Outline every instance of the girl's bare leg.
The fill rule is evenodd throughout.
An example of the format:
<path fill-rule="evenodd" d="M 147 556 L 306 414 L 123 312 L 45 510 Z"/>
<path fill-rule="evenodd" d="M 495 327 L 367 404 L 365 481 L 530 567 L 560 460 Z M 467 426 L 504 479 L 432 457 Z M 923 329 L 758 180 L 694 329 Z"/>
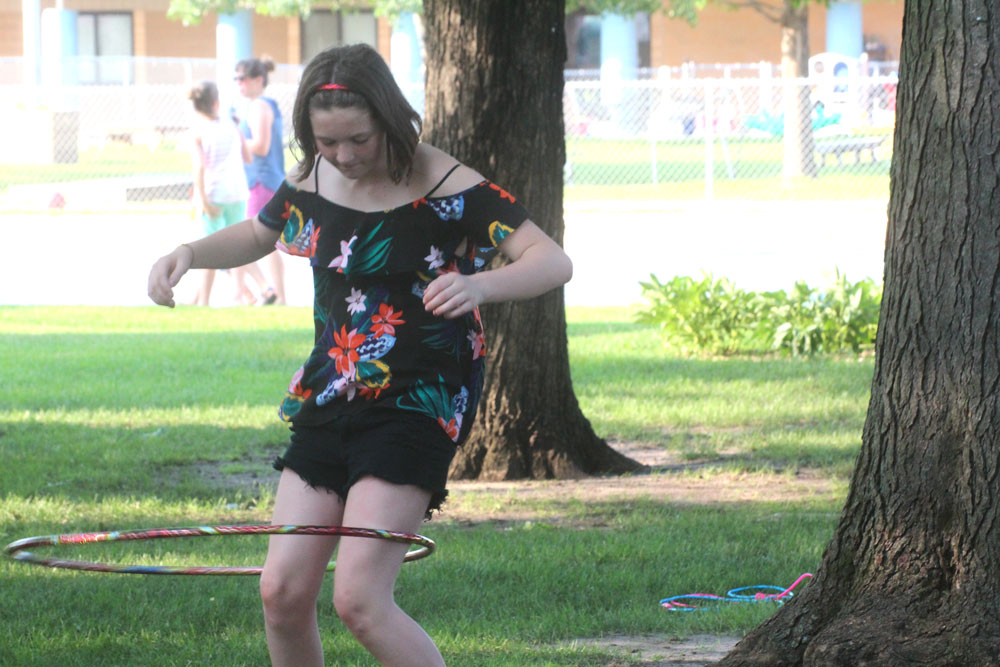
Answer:
<path fill-rule="evenodd" d="M 278 305 L 286 305 L 286 299 L 284 273 L 284 266 L 281 253 L 277 251 L 273 251 L 267 258 L 269 270 L 272 280 L 272 285 L 275 291 L 277 298 L 275 302 Z"/>
<path fill-rule="evenodd" d="M 215 271 L 210 269 L 208 270 L 203 270 L 202 284 L 196 296 L 196 305 L 209 306 L 210 304 L 210 296 L 214 281 L 215 275 Z"/>
<path fill-rule="evenodd" d="M 257 285 L 259 293 L 262 295 L 266 292 L 268 285 L 262 271 L 255 261 L 249 264 L 236 268 L 232 270 L 234 280 L 237 286 L 237 293 L 236 300 L 247 305 L 253 305 L 258 299 L 248 287 L 246 278 L 249 276 Z"/>
<path fill-rule="evenodd" d="M 378 539 L 343 537 L 338 552 L 334 577 L 334 604 L 338 614 L 350 631 L 382 664 L 397 667 L 432 667 L 445 665 L 443 659 L 435 644 L 420 626 L 396 605 L 392 591 L 408 545 Z M 343 518 L 346 526 L 377 528 L 415 533 L 420 527 L 431 493 L 415 486 L 393 484 L 368 475 L 355 483 L 349 491 Z"/>
<path fill-rule="evenodd" d="M 268 551 L 260 581 L 261 596 L 264 609 L 266 636 L 272 664 L 276 667 L 322 667 L 323 653 L 317 622 L 316 604 L 326 569 L 337 543 L 337 537 L 286 535 L 274 535 L 270 537 Z M 278 485 L 272 524 L 341 525 L 344 504 L 335 494 L 309 487 L 296 473 L 286 468 L 283 472 Z"/>

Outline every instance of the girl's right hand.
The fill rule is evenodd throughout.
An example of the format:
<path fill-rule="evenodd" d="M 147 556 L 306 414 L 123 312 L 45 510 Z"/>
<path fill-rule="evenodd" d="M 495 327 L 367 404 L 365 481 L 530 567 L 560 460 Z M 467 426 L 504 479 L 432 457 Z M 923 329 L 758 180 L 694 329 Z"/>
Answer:
<path fill-rule="evenodd" d="M 173 288 L 177 285 L 181 278 L 189 269 L 193 260 L 193 251 L 189 245 L 181 245 L 172 252 L 156 261 L 151 269 L 148 280 L 148 295 L 154 303 L 172 308 L 176 305 L 173 298 Z"/>

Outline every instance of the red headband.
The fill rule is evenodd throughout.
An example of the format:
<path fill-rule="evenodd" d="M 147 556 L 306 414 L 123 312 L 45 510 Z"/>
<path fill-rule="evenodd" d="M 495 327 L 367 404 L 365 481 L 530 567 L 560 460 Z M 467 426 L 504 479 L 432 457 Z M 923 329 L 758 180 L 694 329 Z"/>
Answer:
<path fill-rule="evenodd" d="M 327 90 L 342 90 L 347 91 L 348 89 L 347 87 L 341 84 L 335 83 L 328 83 L 317 87 L 316 91 Z"/>

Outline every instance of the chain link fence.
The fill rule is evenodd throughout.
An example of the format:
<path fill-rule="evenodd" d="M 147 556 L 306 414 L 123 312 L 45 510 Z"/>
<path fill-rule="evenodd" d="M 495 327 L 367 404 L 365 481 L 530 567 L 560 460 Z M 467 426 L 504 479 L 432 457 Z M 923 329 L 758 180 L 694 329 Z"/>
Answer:
<path fill-rule="evenodd" d="M 568 71 L 565 89 L 566 149 L 566 201 L 734 199 L 886 199 L 897 87 L 895 75 L 840 78 L 781 79 L 770 74 L 770 65 L 649 70 L 630 80 Z M 137 206 L 186 206 L 191 194 L 191 157 L 184 137 L 194 118 L 187 92 L 200 80 L 220 81 L 224 108 L 240 106 L 230 82 L 232 73 L 217 71 L 214 59 L 72 58 L 63 63 L 55 80 L 114 80 L 106 84 L 24 86 L 22 59 L 4 58 L 0 60 L 0 210 L 119 210 Z M 278 66 L 266 92 L 280 104 L 288 133 L 300 66 Z"/>
<path fill-rule="evenodd" d="M 835 81 L 821 78 L 784 79 L 769 77 L 666 77 L 621 81 L 567 81 L 565 96 L 567 159 L 565 173 L 567 199 L 813 199 L 886 197 L 895 111 L 896 76 L 873 76 Z"/>
<path fill-rule="evenodd" d="M 4 140 L 0 141 L 0 210 L 31 210 L 63 208 L 79 210 L 121 210 L 144 204 L 165 208 L 188 206 L 192 188 L 192 157 L 187 133 L 196 118 L 188 94 L 193 85 L 206 80 L 219 82 L 221 108 L 239 116 L 245 103 L 236 93 L 231 71 L 218 71 L 215 59 L 97 57 L 65 59 L 55 80 L 87 81 L 96 77 L 102 84 L 25 86 L 22 59 L 0 58 L 0 118 Z M 286 121 L 287 132 L 301 67 L 280 65 L 270 74 L 267 94 L 277 101 Z"/>

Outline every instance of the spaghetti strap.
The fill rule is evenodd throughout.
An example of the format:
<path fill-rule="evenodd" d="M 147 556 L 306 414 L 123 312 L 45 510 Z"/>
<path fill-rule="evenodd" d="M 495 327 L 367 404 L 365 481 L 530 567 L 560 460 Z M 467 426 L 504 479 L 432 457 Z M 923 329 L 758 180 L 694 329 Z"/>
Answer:
<path fill-rule="evenodd" d="M 424 197 L 427 198 L 431 196 L 448 178 L 461 164 L 460 163 L 456 163 Z"/>

